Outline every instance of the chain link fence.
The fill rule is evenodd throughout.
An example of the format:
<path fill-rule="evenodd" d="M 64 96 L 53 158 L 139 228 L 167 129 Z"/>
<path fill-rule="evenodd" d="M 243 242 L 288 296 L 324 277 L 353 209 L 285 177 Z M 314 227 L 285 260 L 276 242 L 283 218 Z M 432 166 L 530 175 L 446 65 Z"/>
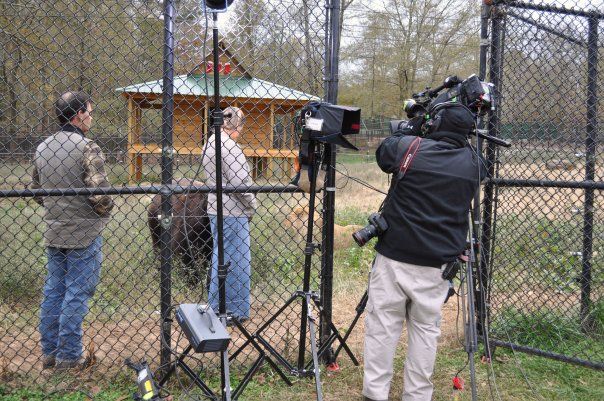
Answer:
<path fill-rule="evenodd" d="M 171 305 L 214 302 L 216 272 L 213 267 L 212 198 L 205 173 L 211 166 L 200 163 L 212 131 L 211 114 L 214 107 L 212 16 L 204 12 L 199 1 L 98 0 L 38 1 L 0 2 L 0 218 L 0 349 L 0 373 L 4 381 L 20 386 L 30 382 L 49 388 L 78 388 L 82 377 L 65 376 L 49 378 L 41 365 L 68 361 L 78 355 L 78 316 L 83 316 L 82 357 L 93 367 L 85 374 L 95 378 L 110 379 L 133 374 L 124 368 L 124 359 L 147 359 L 155 370 L 170 356 L 165 349 L 181 352 L 188 344 L 177 324 L 160 326 Z M 227 306 L 244 319 L 243 327 L 252 334 L 302 285 L 309 196 L 288 187 L 298 146 L 294 115 L 310 100 L 324 99 L 329 49 L 328 2 L 280 0 L 259 2 L 240 0 L 218 17 L 221 108 L 234 107 L 226 122 L 240 117 L 239 138 L 223 151 L 226 184 L 246 187 L 225 195 L 225 261 L 231 263 L 227 292 L 234 297 Z M 302 317 L 301 302 L 294 302 L 263 331 L 263 338 L 288 361 L 297 358 L 301 339 L 308 358 L 308 335 L 299 333 Z M 78 131 L 65 133 L 55 117 L 55 101 L 66 91 L 84 91 L 92 97 L 92 110 L 76 109 L 74 125 L 89 124 L 84 141 Z M 45 232 L 72 233 L 74 241 L 89 226 L 101 227 L 102 251 L 92 250 L 88 237 L 80 242 L 92 253 L 92 259 L 46 245 Z M 231 371 L 238 382 L 258 358 L 257 348 L 247 345 L 233 359 Z M 217 357 L 203 357 L 189 362 L 213 387 L 220 363 Z M 320 289 L 321 254 L 316 251 L 311 264 L 311 289 Z M 103 193 L 111 199 L 113 208 L 102 224 L 96 206 Z M 40 179 L 42 205 L 31 197 L 34 158 Z M 322 243 L 322 196 L 317 196 L 315 243 Z M 173 217 L 166 237 L 160 227 L 166 216 L 162 195 Z M 246 345 L 242 331 L 232 328 L 233 347 Z M 64 277 L 78 264 L 80 286 Z M 104 178 L 100 159 L 88 139 L 99 146 L 104 156 Z M 109 186 L 89 193 L 79 187 Z M 54 145 L 54 155 L 43 150 Z M 95 285 L 101 255 L 100 277 Z"/>
<path fill-rule="evenodd" d="M 162 2 L 142 0 L 41 1 L 0 2 L 0 314 L 0 377 L 12 386 L 40 385 L 52 392 L 80 388 L 82 376 L 45 374 L 39 324 L 43 299 L 66 297 L 70 292 L 56 284 L 48 268 L 63 271 L 45 241 L 50 213 L 60 213 L 56 199 L 90 209 L 103 193 L 114 203 L 102 233 L 102 265 L 98 279 L 83 273 L 90 297 L 87 313 L 65 314 L 64 321 L 83 315 L 82 355 L 93 368 L 85 370 L 86 378 L 110 380 L 133 376 L 123 365 L 126 358 L 147 359 L 155 370 L 170 357 L 169 350 L 179 353 L 189 344 L 177 324 L 161 325 L 173 305 L 212 301 L 213 253 L 211 198 L 202 158 L 212 131 L 211 114 L 214 104 L 212 18 L 203 12 L 198 1 L 166 1 L 175 8 L 167 13 Z M 491 133 L 512 140 L 513 148 L 486 150 L 495 178 L 484 187 L 483 263 L 490 273 L 485 279 L 491 341 L 496 344 L 600 368 L 604 364 L 602 187 L 602 157 L 596 147 L 603 113 L 597 90 L 602 68 L 603 18 L 601 1 L 495 1 L 490 9 L 490 77 L 502 95 L 501 109 L 491 125 Z M 239 163 L 230 178 L 254 184 L 228 194 L 233 201 L 225 211 L 232 236 L 226 245 L 237 250 L 226 259 L 244 261 L 233 292 L 241 296 L 249 285 L 249 318 L 242 323 L 246 332 L 254 333 L 270 320 L 261 337 L 285 359 L 294 364 L 301 347 L 308 358 L 309 336 L 301 332 L 302 306 L 295 301 L 272 322 L 271 317 L 302 286 L 309 196 L 288 188 L 298 147 L 294 116 L 308 101 L 328 97 L 330 41 L 330 9 L 321 1 L 272 0 L 261 2 L 240 0 L 218 17 L 221 108 L 236 107 L 245 121 L 236 145 L 225 151 L 244 154 L 248 168 Z M 55 115 L 55 102 L 65 91 L 83 91 L 91 95 L 92 110 L 77 110 L 92 126 L 85 135 L 103 150 L 107 189 L 82 189 L 80 175 L 53 192 L 49 186 L 31 193 L 35 150 L 61 130 Z M 253 367 L 259 355 L 240 329 L 230 329 L 236 352 L 231 369 L 236 383 Z M 364 122 L 365 134 L 351 139 L 371 160 L 376 144 L 387 134 L 387 118 Z M 311 266 L 311 289 L 321 289 L 323 302 L 331 303 L 322 270 L 330 256 L 316 253 Z M 187 360 L 214 387 L 218 387 L 219 358 L 208 356 Z M 327 213 L 315 215 L 315 240 L 328 252 L 323 226 L 334 225 Z M 59 331 L 70 325 L 56 322 L 60 301 L 47 308 L 48 326 Z M 52 177 L 54 157 L 36 157 L 36 165 Z M 252 198 L 244 193 L 255 195 L 254 215 L 234 208 Z M 318 195 L 317 211 L 329 211 L 332 206 Z M 191 392 L 200 392 L 186 380 L 175 384 Z M 72 138 L 59 147 L 57 154 L 73 148 Z M 168 232 L 160 229 L 165 216 L 172 216 Z M 62 159 L 83 166 L 72 153 Z M 65 339 L 78 328 L 56 335 Z M 40 205 L 32 195 L 44 195 Z"/>
<path fill-rule="evenodd" d="M 488 9 L 490 20 L 490 79 L 497 84 L 502 98 L 500 110 L 491 127 L 492 132 L 514 142 L 511 148 L 490 150 L 488 154 L 496 178 L 485 187 L 485 227 L 483 241 L 491 252 L 488 262 L 489 276 L 487 280 L 491 338 L 495 344 L 598 368 L 604 368 L 604 267 L 603 194 L 604 160 L 598 144 L 604 116 L 600 93 L 604 36 L 604 1 L 497 1 Z"/>

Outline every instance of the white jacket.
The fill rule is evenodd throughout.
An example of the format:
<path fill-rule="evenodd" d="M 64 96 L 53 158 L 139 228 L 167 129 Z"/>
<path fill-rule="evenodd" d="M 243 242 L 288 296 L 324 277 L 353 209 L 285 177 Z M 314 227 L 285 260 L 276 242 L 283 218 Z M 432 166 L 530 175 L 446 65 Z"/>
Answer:
<path fill-rule="evenodd" d="M 253 183 L 250 173 L 250 169 L 244 154 L 240 146 L 224 132 L 221 132 L 222 183 L 223 187 L 228 186 L 237 187 L 253 185 Z M 249 218 L 255 213 L 256 205 L 256 199 L 254 194 L 250 193 L 231 193 L 229 194 L 223 193 L 223 216 L 241 217 L 245 216 Z M 205 153 L 202 162 L 202 166 L 205 172 L 207 185 L 211 187 L 216 187 L 216 158 L 215 135 L 212 135 L 204 147 Z M 209 193 L 207 213 L 213 215 L 217 215 L 217 199 L 215 193 Z"/>

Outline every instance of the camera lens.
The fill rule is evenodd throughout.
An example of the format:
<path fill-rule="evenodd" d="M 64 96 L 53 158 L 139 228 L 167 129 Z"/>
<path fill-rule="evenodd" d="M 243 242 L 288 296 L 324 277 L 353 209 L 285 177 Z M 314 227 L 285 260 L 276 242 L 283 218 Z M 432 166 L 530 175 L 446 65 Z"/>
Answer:
<path fill-rule="evenodd" d="M 377 235 L 377 231 L 375 227 L 370 224 L 363 228 L 352 234 L 352 236 L 357 245 L 361 247 L 363 246 L 370 240 Z"/>

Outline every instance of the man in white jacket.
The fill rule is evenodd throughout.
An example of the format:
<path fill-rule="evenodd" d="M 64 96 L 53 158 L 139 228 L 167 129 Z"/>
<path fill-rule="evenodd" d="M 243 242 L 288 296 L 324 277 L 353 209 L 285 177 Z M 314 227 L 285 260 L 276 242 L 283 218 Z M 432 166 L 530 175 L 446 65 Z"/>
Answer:
<path fill-rule="evenodd" d="M 232 193 L 223 195 L 223 209 L 224 263 L 229 265 L 226 281 L 226 306 L 233 316 L 241 321 L 249 318 L 250 310 L 250 287 L 251 267 L 250 234 L 249 224 L 256 208 L 256 202 L 255 195 L 251 193 Z M 249 165 L 241 148 L 236 141 L 240 135 L 244 124 L 244 116 L 243 111 L 235 107 L 229 107 L 224 110 L 224 124 L 221 131 L 221 162 L 223 186 L 230 186 L 234 187 L 247 186 L 252 184 Z M 208 214 L 214 239 L 211 280 L 208 301 L 214 309 L 218 312 L 218 274 L 217 201 L 215 193 L 209 193 L 208 198 Z M 205 152 L 202 161 L 207 183 L 210 187 L 216 186 L 216 137 L 212 134 L 204 148 Z"/>

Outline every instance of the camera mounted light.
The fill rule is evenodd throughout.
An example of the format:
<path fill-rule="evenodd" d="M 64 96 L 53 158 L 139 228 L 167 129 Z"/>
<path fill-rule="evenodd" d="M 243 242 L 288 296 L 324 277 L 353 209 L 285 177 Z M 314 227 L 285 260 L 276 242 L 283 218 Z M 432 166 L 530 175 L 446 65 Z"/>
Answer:
<path fill-rule="evenodd" d="M 302 116 L 304 123 L 305 136 L 310 140 L 339 145 L 350 149 L 359 150 L 344 137 L 347 135 L 354 135 L 360 133 L 360 108 L 347 106 L 333 105 L 329 103 L 321 102 L 310 102 L 302 111 Z"/>
<path fill-rule="evenodd" d="M 232 4 L 234 0 L 202 0 L 202 5 L 206 8 L 210 10 L 210 12 L 226 12 L 228 7 Z"/>
<path fill-rule="evenodd" d="M 345 135 L 354 135 L 360 133 L 360 108 L 356 107 L 334 105 L 323 102 L 309 102 L 300 112 L 296 120 L 297 127 L 301 128 L 299 152 L 295 166 L 296 174 L 291 183 L 308 193 L 312 192 L 311 182 L 316 178 L 316 188 L 322 188 L 324 183 L 325 169 L 318 168 L 319 162 L 315 151 L 320 143 L 339 145 L 349 149 L 358 150 L 355 146 L 346 139 Z M 330 152 L 325 152 L 324 157 Z"/>

